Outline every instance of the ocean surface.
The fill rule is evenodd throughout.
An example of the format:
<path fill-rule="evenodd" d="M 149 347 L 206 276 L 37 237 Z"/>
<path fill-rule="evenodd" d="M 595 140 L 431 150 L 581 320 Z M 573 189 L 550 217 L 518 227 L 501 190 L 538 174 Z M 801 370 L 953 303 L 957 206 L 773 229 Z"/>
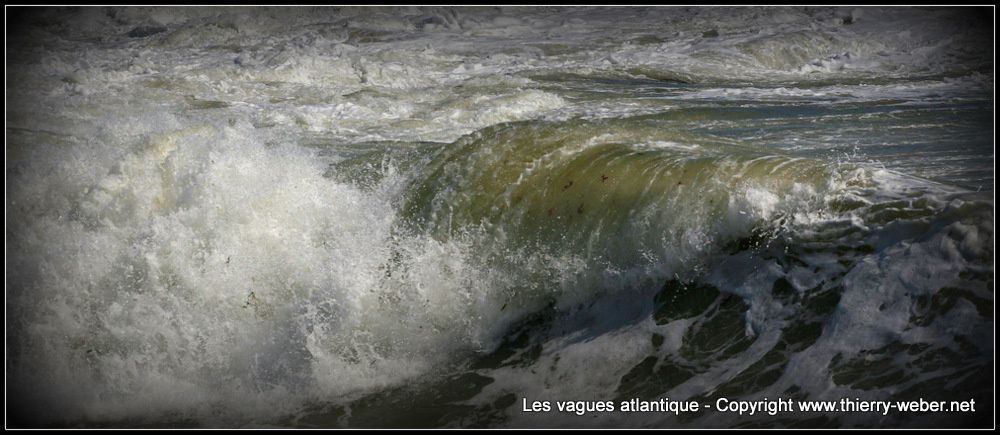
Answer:
<path fill-rule="evenodd" d="M 83 8 L 6 8 L 6 374 L 8 423 L 34 427 L 991 427 L 994 407 L 994 8 L 493 8 Z M 977 412 L 798 412 L 743 414 L 712 409 L 695 412 L 559 412 L 556 401 L 690 400 L 713 405 L 718 400 L 975 400 Z M 552 401 L 551 412 L 524 412 L 532 401 Z"/>

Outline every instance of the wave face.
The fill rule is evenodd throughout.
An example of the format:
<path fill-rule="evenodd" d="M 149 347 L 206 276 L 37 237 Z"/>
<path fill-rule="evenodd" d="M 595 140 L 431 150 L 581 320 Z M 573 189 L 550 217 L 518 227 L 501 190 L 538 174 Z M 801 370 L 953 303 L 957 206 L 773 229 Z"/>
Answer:
<path fill-rule="evenodd" d="M 743 416 L 731 413 L 524 413 L 520 400 L 690 400 L 790 398 L 797 400 L 970 400 L 992 410 L 994 334 L 993 60 L 988 27 L 975 8 L 142 8 L 12 9 L 8 45 L 7 176 L 7 376 L 13 422 L 29 426 L 116 427 L 989 427 L 992 413 L 807 413 Z"/>

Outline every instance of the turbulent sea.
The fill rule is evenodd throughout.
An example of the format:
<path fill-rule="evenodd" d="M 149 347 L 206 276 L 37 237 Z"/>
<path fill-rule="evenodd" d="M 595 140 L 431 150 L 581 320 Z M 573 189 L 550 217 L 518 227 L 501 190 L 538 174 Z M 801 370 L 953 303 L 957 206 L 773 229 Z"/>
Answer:
<path fill-rule="evenodd" d="M 89 427 L 990 427 L 994 420 L 994 60 L 992 8 L 87 8 L 6 8 L 6 368 L 8 417 L 13 425 Z M 742 415 L 712 410 L 687 413 L 557 412 L 555 401 L 693 400 L 710 404 L 723 397 L 733 400 L 975 400 L 977 413 L 829 412 Z M 553 412 L 523 412 L 523 400 L 553 401 Z"/>

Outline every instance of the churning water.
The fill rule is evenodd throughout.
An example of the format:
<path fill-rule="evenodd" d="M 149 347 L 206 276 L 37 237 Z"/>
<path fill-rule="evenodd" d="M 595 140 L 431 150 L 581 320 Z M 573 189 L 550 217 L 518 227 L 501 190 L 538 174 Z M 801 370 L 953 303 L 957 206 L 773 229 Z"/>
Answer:
<path fill-rule="evenodd" d="M 8 405 L 15 420 L 31 426 L 584 427 L 988 426 L 992 420 L 994 332 L 993 58 L 991 9 L 845 8 L 100 8 L 7 10 L 6 213 L 6 326 Z M 730 413 L 525 413 L 521 401 L 664 399 L 679 400 L 794 398 L 798 400 L 973 400 L 979 414 L 829 413 L 740 416 Z"/>

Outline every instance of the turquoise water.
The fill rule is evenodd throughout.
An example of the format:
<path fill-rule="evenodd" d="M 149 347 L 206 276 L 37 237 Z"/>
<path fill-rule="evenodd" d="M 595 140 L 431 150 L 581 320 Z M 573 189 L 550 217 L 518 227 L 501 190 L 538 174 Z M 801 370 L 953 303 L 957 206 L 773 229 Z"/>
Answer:
<path fill-rule="evenodd" d="M 983 9 L 966 8 L 46 8 L 9 10 L 6 173 L 8 394 L 14 425 L 57 427 L 987 427 L 992 419 L 994 225 L 993 58 Z M 757 401 L 765 398 L 810 401 L 976 400 L 977 412 L 930 413 L 800 412 L 746 415 L 703 408 L 696 412 L 524 412 L 524 401 Z"/>

